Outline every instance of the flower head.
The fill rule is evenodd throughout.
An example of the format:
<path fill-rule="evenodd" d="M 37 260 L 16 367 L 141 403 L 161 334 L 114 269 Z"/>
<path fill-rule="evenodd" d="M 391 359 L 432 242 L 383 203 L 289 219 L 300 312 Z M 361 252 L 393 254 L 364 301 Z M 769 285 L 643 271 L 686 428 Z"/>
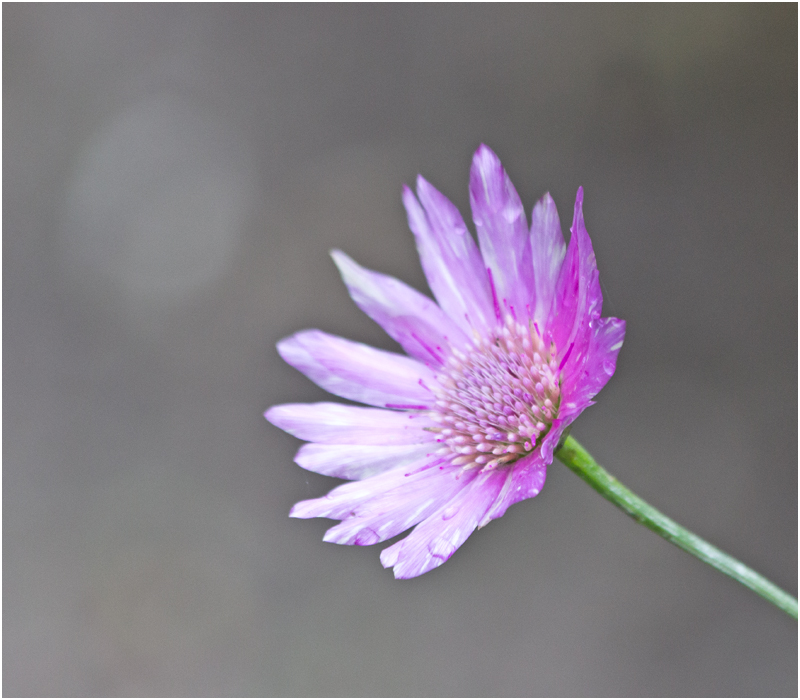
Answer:
<path fill-rule="evenodd" d="M 445 562 L 474 530 L 503 515 L 511 504 L 538 495 L 562 434 L 612 376 L 625 331 L 625 321 L 601 317 L 602 298 L 595 258 L 582 216 L 583 189 L 578 190 L 569 247 L 564 242 L 555 205 L 548 193 L 534 206 L 530 229 L 518 194 L 495 154 L 483 144 L 474 155 L 470 178 L 470 200 L 479 246 L 473 239 L 454 205 L 420 176 L 416 194 L 404 187 L 403 199 L 426 277 L 437 303 L 394 278 L 362 268 L 340 250 L 331 253 L 355 303 L 403 347 L 408 356 L 379 350 L 316 330 L 302 331 L 277 343 L 280 356 L 327 391 L 373 408 L 330 403 L 277 405 L 265 413 L 269 422 L 308 442 L 294 458 L 302 468 L 351 481 L 323 497 L 297 503 L 289 515 L 300 518 L 325 517 L 341 521 L 326 532 L 325 541 L 370 546 L 415 527 L 409 535 L 381 552 L 381 562 L 399 578 L 415 577 Z"/>

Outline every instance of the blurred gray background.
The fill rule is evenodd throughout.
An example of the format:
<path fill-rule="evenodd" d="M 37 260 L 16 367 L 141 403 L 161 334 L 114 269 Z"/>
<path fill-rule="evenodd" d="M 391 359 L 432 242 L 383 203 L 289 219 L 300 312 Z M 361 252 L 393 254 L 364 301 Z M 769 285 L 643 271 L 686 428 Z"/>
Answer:
<path fill-rule="evenodd" d="M 544 491 L 471 537 L 446 565 L 414 581 L 397 581 L 379 565 L 379 548 L 342 547 L 320 541 L 331 520 L 297 521 L 286 516 L 294 501 L 323 494 L 338 482 L 302 471 L 291 459 L 300 442 L 267 424 L 261 413 L 274 402 L 326 400 L 327 395 L 278 358 L 275 341 L 310 326 L 390 349 L 396 347 L 349 299 L 327 251 L 338 246 L 360 262 L 427 290 L 400 200 L 401 186 L 422 173 L 469 215 L 467 182 L 472 152 L 483 141 L 500 155 L 529 211 L 544 191 L 553 193 L 567 233 L 576 189 L 585 186 L 585 214 L 605 289 L 604 312 L 629 322 L 616 375 L 572 432 L 613 473 L 654 505 L 795 593 L 797 589 L 797 6 L 787 5 L 415 6 L 20 5 L 3 6 L 4 695 L 578 695 L 797 696 L 797 625 L 768 603 L 629 520 L 558 463 L 551 466 Z"/>

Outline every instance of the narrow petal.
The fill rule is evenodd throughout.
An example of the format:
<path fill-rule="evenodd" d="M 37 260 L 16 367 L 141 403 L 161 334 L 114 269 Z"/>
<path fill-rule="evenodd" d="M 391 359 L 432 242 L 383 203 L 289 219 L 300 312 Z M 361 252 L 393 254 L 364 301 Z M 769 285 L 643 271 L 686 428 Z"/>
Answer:
<path fill-rule="evenodd" d="M 530 236 L 534 285 L 535 306 L 533 312 L 533 319 L 540 329 L 544 327 L 549 315 L 555 293 L 556 282 L 564 259 L 566 249 L 555 203 L 548 192 L 535 206 L 532 213 Z"/>
<path fill-rule="evenodd" d="M 586 332 L 586 321 L 601 317 L 602 297 L 597 270 L 596 261 L 591 242 L 585 227 L 582 210 L 583 190 L 579 188 L 575 204 L 572 234 L 558 278 L 554 301 L 547 326 L 560 352 L 566 353 L 582 329 Z"/>
<path fill-rule="evenodd" d="M 481 145 L 474 155 L 470 176 L 470 201 L 484 265 L 491 270 L 491 278 L 504 316 L 511 310 L 517 318 L 529 317 L 533 310 L 530 306 L 533 301 L 533 270 L 531 256 L 529 231 L 523 206 L 515 188 L 496 154 L 485 145 Z"/>
<path fill-rule="evenodd" d="M 564 394 L 568 399 L 565 409 L 569 411 L 580 406 L 587 406 L 589 402 L 605 385 L 615 372 L 618 355 L 624 340 L 625 330 L 625 321 L 608 317 L 594 320 L 591 325 L 591 332 L 585 360 L 575 367 L 568 365 L 564 367 Z"/>
<path fill-rule="evenodd" d="M 492 520 L 502 517 L 510 506 L 522 500 L 534 497 L 539 494 L 545 483 L 547 466 L 542 457 L 540 449 L 517 461 L 508 471 L 509 473 L 495 501 L 479 523 L 478 527 L 482 527 Z"/>
<path fill-rule="evenodd" d="M 342 479 L 355 480 L 366 479 L 394 468 L 402 468 L 409 469 L 419 465 L 421 460 L 430 461 L 431 446 L 425 445 L 363 445 L 311 443 L 301 446 L 294 459 L 296 463 L 303 468 L 313 472 Z"/>
<path fill-rule="evenodd" d="M 427 480 L 426 472 L 442 473 L 439 468 L 441 460 L 434 457 L 419 460 L 409 467 L 398 467 L 365 479 L 344 484 L 335 488 L 323 497 L 299 502 L 291 509 L 290 516 L 301 518 L 325 517 L 339 520 L 367 513 L 359 511 L 370 501 L 380 497 L 384 494 L 405 485 Z"/>
<path fill-rule="evenodd" d="M 368 545 L 387 540 L 419 523 L 451 500 L 477 473 L 463 474 L 457 469 L 435 469 L 426 470 L 410 476 L 398 485 L 354 508 L 354 515 L 328 530 L 324 537 L 325 541 L 341 544 Z"/>
<path fill-rule="evenodd" d="M 310 404 L 287 404 L 274 406 L 265 413 L 266 419 L 283 430 L 301 439 L 329 444 L 394 445 L 416 444 L 435 441 L 436 435 L 429 429 L 437 427 L 426 415 L 407 411 L 398 411 L 350 406 L 336 403 L 321 402 Z"/>
<path fill-rule="evenodd" d="M 325 390 L 344 398 L 371 405 L 389 408 L 428 409 L 436 399 L 429 388 L 435 386 L 436 379 L 432 371 L 418 361 L 408 357 L 376 349 L 369 346 L 316 330 L 301 331 L 279 342 L 278 351 L 286 362 L 302 372 Z"/>
<path fill-rule="evenodd" d="M 333 250 L 332 256 L 355 303 L 387 332 L 410 355 L 427 364 L 441 365 L 450 352 L 452 346 L 462 348 L 468 339 L 461 330 L 438 305 L 428 298 L 395 278 L 368 270 L 360 266 L 341 251 Z"/>
<path fill-rule="evenodd" d="M 420 176 L 417 181 L 418 201 L 409 188 L 405 187 L 403 193 L 403 201 L 407 211 L 410 228 L 414 234 L 423 269 L 432 292 L 441 308 L 471 338 L 473 327 L 481 332 L 495 326 L 495 319 L 488 277 L 478 249 L 457 209 L 440 193 Z"/>
<path fill-rule="evenodd" d="M 381 561 L 384 567 L 393 566 L 395 578 L 411 578 L 422 574 L 446 562 L 476 528 L 498 495 L 507 477 L 505 470 L 491 470 L 482 472 L 447 504 L 418 525 L 408 537 L 381 552 Z"/>

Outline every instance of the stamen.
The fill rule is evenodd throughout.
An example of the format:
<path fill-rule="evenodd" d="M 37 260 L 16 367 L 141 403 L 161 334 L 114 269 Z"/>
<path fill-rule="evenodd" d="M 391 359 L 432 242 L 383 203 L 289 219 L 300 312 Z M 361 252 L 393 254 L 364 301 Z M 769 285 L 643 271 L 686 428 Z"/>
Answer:
<path fill-rule="evenodd" d="M 547 433 L 558 414 L 560 398 L 560 369 L 554 343 L 547 349 L 535 324 L 522 325 L 509 315 L 503 325 L 487 336 L 477 336 L 464 351 L 455 350 L 445 363 L 446 370 L 438 379 L 436 410 L 431 413 L 433 421 L 443 427 L 431 428 L 442 435 L 438 439 L 447 445 L 441 449 L 451 454 L 451 463 L 468 470 L 480 466 L 483 471 L 511 465 L 519 458 L 533 452 Z"/>

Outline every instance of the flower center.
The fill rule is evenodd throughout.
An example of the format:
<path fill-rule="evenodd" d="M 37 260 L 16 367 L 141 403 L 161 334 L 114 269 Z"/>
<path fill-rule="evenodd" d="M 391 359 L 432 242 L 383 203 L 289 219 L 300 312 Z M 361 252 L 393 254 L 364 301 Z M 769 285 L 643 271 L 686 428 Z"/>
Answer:
<path fill-rule="evenodd" d="M 438 441 L 444 444 L 438 454 L 453 456 L 452 464 L 490 469 L 506 466 L 533 451 L 549 430 L 558 412 L 560 398 L 559 377 L 555 344 L 546 349 L 535 325 L 523 326 L 507 316 L 505 324 L 486 337 L 478 338 L 463 352 L 455 350 L 438 376 L 439 385 L 434 392 L 437 398 L 433 419 L 440 427 L 434 429 L 439 435 Z"/>

